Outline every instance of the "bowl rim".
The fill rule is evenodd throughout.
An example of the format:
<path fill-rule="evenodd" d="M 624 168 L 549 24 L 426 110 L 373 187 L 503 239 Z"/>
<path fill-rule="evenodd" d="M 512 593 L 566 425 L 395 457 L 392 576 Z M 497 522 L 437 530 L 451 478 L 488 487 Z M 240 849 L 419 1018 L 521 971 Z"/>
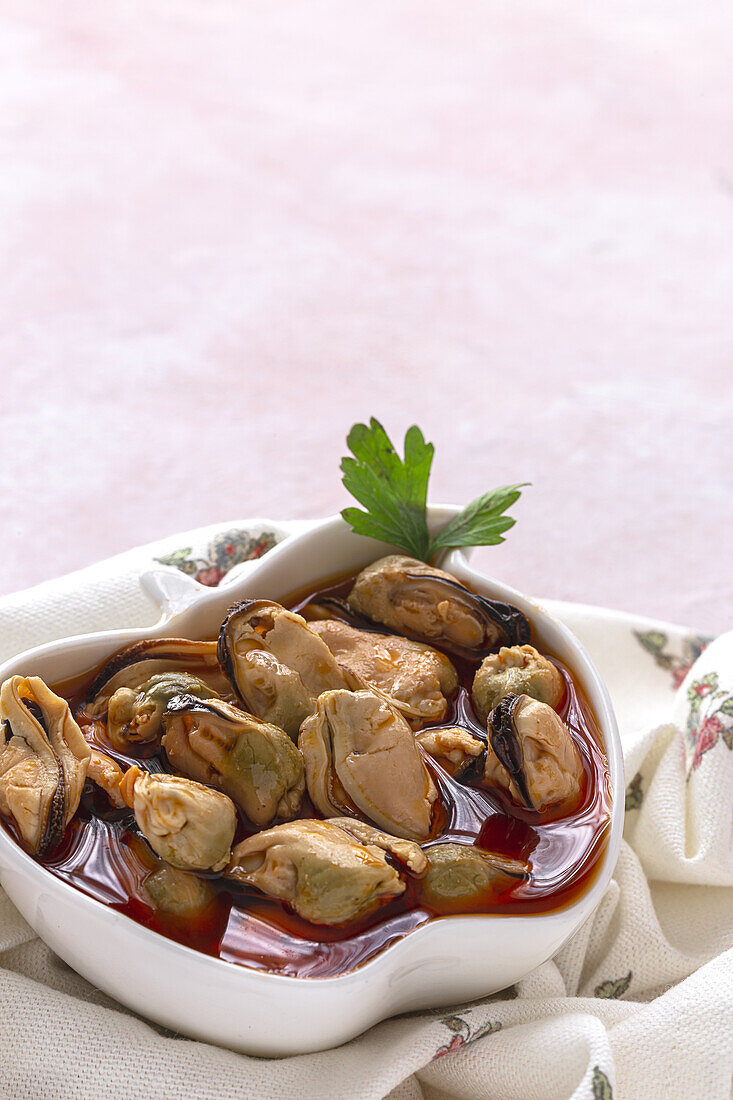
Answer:
<path fill-rule="evenodd" d="M 610 791 L 610 817 L 602 855 L 589 887 L 577 898 L 565 906 L 538 913 L 447 914 L 426 920 L 351 969 L 335 975 L 296 976 L 263 970 L 206 953 L 159 933 L 53 874 L 20 846 L 0 820 L 0 848 L 31 877 L 38 877 L 44 889 L 58 892 L 80 906 L 91 905 L 101 920 L 124 926 L 126 933 L 148 944 L 152 941 L 163 952 L 210 972 L 212 976 L 236 973 L 241 980 L 271 984 L 275 979 L 283 986 L 301 991 L 308 986 L 342 986 L 370 978 L 389 963 L 395 963 L 408 939 L 413 946 L 430 934 L 430 929 L 449 922 L 458 934 L 468 925 L 521 922 L 570 923 L 569 938 L 599 902 L 613 874 L 619 852 L 624 820 L 624 772 L 619 732 L 608 689 L 587 650 L 571 629 L 540 603 L 490 575 L 471 568 L 467 562 L 475 547 L 464 547 L 445 554 L 439 565 L 471 584 L 499 587 L 503 598 L 514 599 L 545 619 L 579 658 L 598 695 L 602 713 L 594 706 L 607 760 Z M 112 652 L 133 640 L 163 635 L 159 633 L 197 606 L 216 601 L 224 591 L 235 593 L 240 579 L 246 584 L 261 565 L 292 552 L 299 543 L 348 526 L 339 514 L 311 523 L 305 530 L 299 526 L 261 558 L 234 568 L 232 578 L 212 589 L 166 565 L 140 571 L 140 582 L 149 594 L 162 594 L 157 582 L 161 577 L 174 576 L 177 587 L 184 578 L 189 594 L 183 604 L 148 627 L 120 628 L 70 635 L 22 651 L 0 664 L 0 683 L 19 662 L 28 662 L 82 643 L 111 645 Z M 455 505 L 429 505 L 430 527 L 460 511 Z M 376 548 L 383 547 L 373 560 L 396 549 L 371 539 L 363 540 Z"/>

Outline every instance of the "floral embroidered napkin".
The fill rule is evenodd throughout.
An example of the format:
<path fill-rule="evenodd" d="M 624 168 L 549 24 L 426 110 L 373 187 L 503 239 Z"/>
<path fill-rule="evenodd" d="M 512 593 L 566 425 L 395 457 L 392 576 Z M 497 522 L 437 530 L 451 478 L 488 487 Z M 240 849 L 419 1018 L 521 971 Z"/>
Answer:
<path fill-rule="evenodd" d="M 596 912 L 556 956 L 510 990 L 474 1003 L 391 1019 L 337 1050 L 279 1060 L 251 1058 L 178 1037 L 133 1015 L 85 982 L 47 949 L 0 891 L 0 1097 L 9 1098 L 114 1097 L 118 1100 L 166 1097 L 343 1100 L 638 1100 L 644 1098 L 729 1100 L 733 1065 L 733 632 L 713 641 L 677 628 L 591 607 L 547 603 L 587 645 L 609 687 L 621 727 L 627 775 L 625 837 L 615 875 Z M 203 584 L 227 583 L 234 573 L 300 525 L 249 521 L 195 532 L 125 554 L 97 566 L 0 601 L 0 660 L 48 639 L 113 626 L 149 626 L 159 615 L 139 586 L 139 574 L 157 563 L 181 570 Z"/>

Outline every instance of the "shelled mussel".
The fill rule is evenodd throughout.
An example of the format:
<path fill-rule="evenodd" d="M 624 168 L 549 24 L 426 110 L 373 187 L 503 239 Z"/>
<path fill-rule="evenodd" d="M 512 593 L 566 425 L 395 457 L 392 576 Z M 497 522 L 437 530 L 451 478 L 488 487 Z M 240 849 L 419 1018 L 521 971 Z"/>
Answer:
<path fill-rule="evenodd" d="M 389 555 L 361 570 L 346 600 L 353 610 L 406 636 L 438 646 L 459 657 L 478 659 L 501 646 L 527 643 L 530 639 L 531 630 L 528 620 L 517 608 L 503 602 L 491 600 L 469 591 L 450 574 L 418 560 L 400 555 Z"/>
<path fill-rule="evenodd" d="M 106 720 L 111 699 L 120 688 L 139 692 L 154 677 L 163 674 L 190 675 L 205 683 L 214 694 L 226 697 L 231 689 L 219 665 L 216 642 L 172 638 L 146 640 L 130 645 L 114 654 L 103 666 L 88 689 L 84 712 L 87 717 Z"/>
<path fill-rule="evenodd" d="M 190 695 L 180 695 L 169 702 L 163 717 L 164 732 L 162 746 L 171 765 L 186 776 L 221 790 L 231 798 L 253 824 L 261 828 L 278 819 L 294 818 L 299 810 L 304 790 L 304 765 L 298 750 L 283 730 L 221 700 L 202 700 Z"/>
<path fill-rule="evenodd" d="M 577 804 L 582 789 L 583 769 L 579 753 L 568 728 L 553 708 L 526 695 L 507 694 L 491 713 L 488 720 L 489 745 L 484 772 L 484 782 L 507 791 L 516 802 L 538 812 L 561 808 L 567 812 Z"/>
<path fill-rule="evenodd" d="M 14 822 L 26 844 L 34 854 L 40 854 L 56 845 L 62 838 L 68 824 L 77 810 L 87 773 L 91 751 L 71 713 L 67 702 L 52 692 L 40 678 L 14 676 L 4 682 L 0 691 L 0 813 Z"/>
<path fill-rule="evenodd" d="M 177 775 L 151 774 L 132 765 L 126 772 L 120 786 L 123 798 L 133 811 L 138 827 L 157 855 L 174 867 L 195 871 L 219 871 L 228 864 L 237 821 L 235 808 L 230 799 L 220 791 Z"/>
<path fill-rule="evenodd" d="M 216 642 L 170 638 L 141 640 L 110 657 L 71 706 L 37 677 L 12 676 L 0 688 L 0 812 L 35 856 L 57 847 L 76 812 L 82 830 L 97 813 L 116 832 L 131 831 L 145 867 L 137 899 L 180 922 L 222 910 L 238 883 L 282 902 L 306 921 L 326 926 L 346 925 L 402 896 L 433 914 L 480 910 L 537 881 L 536 866 L 480 847 L 490 816 L 534 830 L 577 808 L 585 792 L 584 762 L 572 717 L 573 682 L 560 666 L 529 643 L 530 625 L 518 608 L 474 594 L 446 571 L 394 553 L 361 570 L 351 586 L 336 584 L 298 614 L 269 599 L 245 599 L 228 609 Z M 211 876 L 228 878 L 223 888 Z"/>
<path fill-rule="evenodd" d="M 267 895 L 289 903 L 300 916 L 315 924 L 338 925 L 347 923 L 377 907 L 381 903 L 404 893 L 406 886 L 398 871 L 388 862 L 383 847 L 363 842 L 344 825 L 335 821 L 301 820 L 275 826 L 248 838 L 236 846 L 226 874 L 234 880 L 257 888 Z"/>
<path fill-rule="evenodd" d="M 304 760 L 308 792 L 313 803 L 324 816 L 343 815 L 362 815 L 381 828 L 396 835 L 415 840 L 425 839 L 430 835 L 433 805 L 437 798 L 437 791 L 409 725 L 399 713 L 370 691 L 327 691 L 319 697 L 316 711 L 302 725 L 298 745 Z"/>
<path fill-rule="evenodd" d="M 358 629 L 338 620 L 318 620 L 309 623 L 309 628 L 323 639 L 341 668 L 350 676 L 352 687 L 372 690 L 401 712 L 415 729 L 426 723 L 440 721 L 446 716 L 449 698 L 457 690 L 458 680 L 456 670 L 446 656 L 429 645 L 402 637 Z"/>
<path fill-rule="evenodd" d="M 503 647 L 496 653 L 485 657 L 475 675 L 472 688 L 472 700 L 477 713 L 484 722 L 489 714 L 507 694 L 525 694 L 556 709 L 562 701 L 565 691 L 562 676 L 554 664 L 530 645 Z"/>
<path fill-rule="evenodd" d="M 324 691 L 347 687 L 346 679 L 327 645 L 302 617 L 271 601 L 246 599 L 230 609 L 221 627 L 218 642 L 219 660 L 240 702 L 258 717 L 281 726 L 296 741 L 301 722 L 314 710 L 317 697 Z"/>

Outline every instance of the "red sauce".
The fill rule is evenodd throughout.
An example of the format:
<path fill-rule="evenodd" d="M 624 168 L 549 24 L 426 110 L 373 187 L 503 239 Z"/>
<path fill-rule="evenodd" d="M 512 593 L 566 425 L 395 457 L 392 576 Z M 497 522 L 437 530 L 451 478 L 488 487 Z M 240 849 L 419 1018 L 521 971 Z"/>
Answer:
<path fill-rule="evenodd" d="M 529 880 L 513 880 L 503 893 L 472 899 L 472 903 L 431 908 L 421 899 L 419 881 L 407 875 L 407 892 L 358 921 L 339 928 L 311 925 L 282 904 L 220 876 L 206 876 L 214 894 L 210 904 L 194 917 L 182 918 L 155 909 L 144 887 L 145 878 L 160 864 L 140 834 L 130 811 L 111 808 L 104 794 L 87 782 L 77 814 L 59 847 L 38 859 L 52 874 L 157 932 L 206 953 L 246 967 L 300 977 L 329 977 L 357 967 L 422 923 L 451 912 L 496 913 L 510 915 L 553 911 L 571 904 L 589 887 L 598 869 L 607 834 L 610 802 L 607 766 L 596 721 L 570 670 L 555 660 L 567 687 L 560 713 L 578 746 L 586 776 L 579 808 L 567 816 L 553 820 L 516 806 L 501 791 L 479 789 L 475 773 L 454 780 L 437 763 L 427 760 L 440 791 L 442 807 L 436 813 L 434 840 L 468 843 L 532 863 Z M 55 688 L 68 699 L 85 732 L 124 767 L 136 762 L 155 770 L 169 770 L 164 755 L 151 752 L 128 756 L 111 751 L 97 728 L 85 724 L 82 702 L 95 674 L 91 672 L 83 684 Z M 441 725 L 461 724 L 486 740 L 486 730 L 473 711 L 469 689 L 478 663 L 454 660 L 461 684 Z M 351 579 L 291 598 L 286 604 L 310 616 L 308 604 L 330 595 L 339 597 L 349 590 Z M 306 798 L 301 817 L 318 817 Z M 236 839 L 241 839 L 252 831 L 243 818 Z"/>

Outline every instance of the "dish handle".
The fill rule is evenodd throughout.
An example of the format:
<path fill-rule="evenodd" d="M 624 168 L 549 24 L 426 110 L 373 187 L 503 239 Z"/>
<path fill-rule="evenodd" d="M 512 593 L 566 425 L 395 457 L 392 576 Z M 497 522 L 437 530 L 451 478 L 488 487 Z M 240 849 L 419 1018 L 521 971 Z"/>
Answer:
<path fill-rule="evenodd" d="M 171 565 L 163 564 L 147 569 L 139 575 L 139 583 L 146 596 L 160 612 L 159 625 L 186 611 L 207 593 L 211 591 L 211 587 L 201 583 L 193 576 Z M 278 547 L 294 536 L 313 526 L 313 521 L 279 521 L 268 525 L 270 529 L 276 531 Z M 257 557 L 237 564 L 229 570 L 216 587 L 226 588 L 258 565 L 263 558 Z M 258 527 L 262 521 L 257 521 Z"/>

